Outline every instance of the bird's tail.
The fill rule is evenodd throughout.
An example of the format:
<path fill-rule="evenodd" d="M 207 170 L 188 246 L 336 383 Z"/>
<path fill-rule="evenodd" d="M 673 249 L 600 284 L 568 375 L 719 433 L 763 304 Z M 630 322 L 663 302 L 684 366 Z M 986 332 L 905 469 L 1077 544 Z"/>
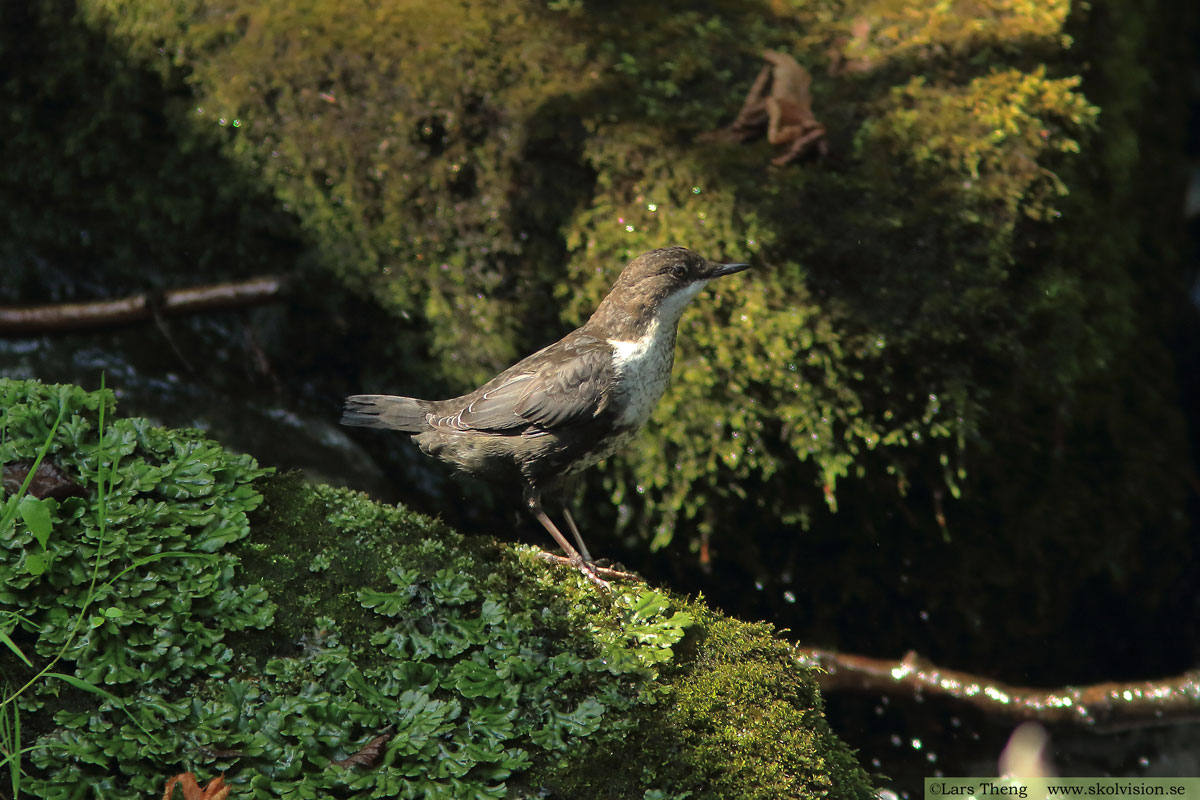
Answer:
<path fill-rule="evenodd" d="M 341 423 L 345 425 L 391 429 L 414 433 L 424 431 L 429 427 L 426 417 L 426 402 L 413 398 L 385 395 L 355 395 L 347 398 Z"/>

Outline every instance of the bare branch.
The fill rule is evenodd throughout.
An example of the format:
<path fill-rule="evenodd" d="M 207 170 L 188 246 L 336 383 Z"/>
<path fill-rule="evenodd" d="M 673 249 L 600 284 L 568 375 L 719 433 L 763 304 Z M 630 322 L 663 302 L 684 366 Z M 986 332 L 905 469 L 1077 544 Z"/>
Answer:
<path fill-rule="evenodd" d="M 267 276 L 244 281 L 140 294 L 120 299 L 35 306 L 0 307 L 0 334 L 9 335 L 70 332 L 150 320 L 158 316 L 178 315 L 216 309 L 221 310 L 272 301 L 280 294 L 284 281 L 279 277 Z"/>
<path fill-rule="evenodd" d="M 1196 718 L 1200 713 L 1200 670 L 1152 681 L 1106 682 L 1088 686 L 1047 689 L 1014 686 L 964 672 L 941 668 L 911 651 L 900 661 L 886 660 L 811 648 L 796 648 L 795 655 L 800 664 L 825 670 L 816 677 L 823 691 L 851 690 L 948 696 L 976 707 L 988 713 L 1020 719 L 1068 723 L 1085 726 L 1110 725 L 1121 727 Z"/>

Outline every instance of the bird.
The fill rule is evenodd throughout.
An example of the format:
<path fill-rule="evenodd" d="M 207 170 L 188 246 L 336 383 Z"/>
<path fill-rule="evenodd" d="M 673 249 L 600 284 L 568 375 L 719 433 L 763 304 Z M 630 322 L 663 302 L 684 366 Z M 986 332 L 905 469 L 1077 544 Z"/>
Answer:
<path fill-rule="evenodd" d="M 567 480 L 618 451 L 642 429 L 668 385 L 674 360 L 678 322 L 686 306 L 713 279 L 747 270 L 749 264 L 712 262 L 684 247 L 674 246 L 645 252 L 628 263 L 590 318 L 581 327 L 514 364 L 473 391 L 453 399 L 429 400 L 393 395 L 354 395 L 346 398 L 341 424 L 408 432 L 422 452 L 479 479 L 520 489 L 525 506 L 567 555 L 545 557 L 574 566 L 599 588 L 610 588 L 602 577 L 633 578 L 629 574 L 596 566 L 563 497 Z M 545 511 L 543 497 L 556 499 L 576 545 L 569 542 Z"/>

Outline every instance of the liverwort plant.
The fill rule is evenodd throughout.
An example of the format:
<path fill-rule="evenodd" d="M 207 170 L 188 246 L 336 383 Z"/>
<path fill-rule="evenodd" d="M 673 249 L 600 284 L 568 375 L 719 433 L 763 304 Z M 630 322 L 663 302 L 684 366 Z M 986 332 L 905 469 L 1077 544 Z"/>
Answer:
<path fill-rule="evenodd" d="M 122 616 L 121 606 L 111 605 L 96 614 L 88 615 L 100 596 L 109 596 L 116 581 L 131 571 L 168 557 L 214 559 L 210 554 L 172 551 L 157 553 L 138 560 L 101 582 L 101 566 L 107 562 L 106 544 L 109 522 L 108 494 L 116 478 L 121 453 L 113 444 L 105 424 L 106 403 L 102 399 L 97 408 L 98 441 L 94 469 L 95 497 L 94 514 L 96 538 L 88 585 L 70 628 L 59 647 L 39 669 L 9 635 L 18 627 L 33 628 L 37 626 L 27 617 L 9 608 L 0 607 L 0 642 L 35 673 L 15 690 L 5 686 L 0 696 L 0 769 L 8 768 L 14 800 L 19 796 L 23 771 L 21 765 L 22 755 L 33 748 L 21 746 L 19 700 L 24 693 L 48 680 L 62 681 L 72 687 L 98 696 L 120 709 L 152 740 L 157 740 L 142 721 L 127 707 L 124 700 L 90 680 L 54 670 L 76 643 L 82 631 L 97 628 Z M 39 498 L 29 494 L 29 487 L 55 441 L 69 406 L 66 395 L 72 387 L 61 387 L 58 411 L 19 489 L 6 499 L 0 519 L 0 540 L 13 537 L 16 519 L 20 518 L 40 550 L 26 553 L 22 572 L 33 579 L 42 579 L 53 566 L 55 557 L 50 545 L 59 502 L 52 498 Z M 0 447 L 8 443 L 8 414 L 0 422 Z M 99 397 L 105 397 L 105 379 L 102 373 Z"/>
<path fill-rule="evenodd" d="M 105 477 L 102 458 L 97 467 L 97 524 L 101 534 L 87 595 L 68 637 L 56 654 L 22 686 L 10 693 L 6 687 L 0 705 L 0 747 L 5 755 L 0 767 L 9 766 L 13 799 L 19 797 L 22 771 L 21 766 L 20 713 L 16 700 L 30 687 L 47 678 L 63 680 L 73 686 L 116 700 L 111 694 L 88 682 L 72 676 L 52 671 L 77 636 L 85 615 L 95 598 L 96 581 L 103 548 L 104 532 L 107 526 L 104 498 Z M 37 498 L 28 494 L 29 487 L 53 442 L 67 408 L 67 404 L 61 403 L 54 422 L 18 491 L 6 501 L 4 517 L 0 520 L 0 531 L 5 531 L 13 525 L 15 516 L 19 515 L 41 548 L 41 553 L 27 554 L 25 568 L 30 576 L 38 577 L 44 574 L 51 558 L 47 546 L 52 530 L 52 514 L 58 503 L 52 498 Z M 0 641 L 32 669 L 33 665 L 5 630 L 0 629 Z M 104 454 L 104 403 L 98 410 L 101 435 L 100 453 Z M 10 631 L 23 619 L 19 614 L 4 609 L 12 624 Z M 108 473 L 109 484 L 117 466 L 114 457 Z M 101 375 L 101 395 L 105 389 L 105 378 Z M 7 426 L 3 425 L 6 437 Z"/>
<path fill-rule="evenodd" d="M 50 513 L 43 501 L 25 494 L 52 442 L 67 406 L 62 405 L 52 427 L 19 489 L 5 504 L 3 515 L 0 519 L 0 531 L 6 531 L 12 524 L 18 512 L 41 546 L 43 555 L 32 554 L 25 564 L 30 574 L 41 574 L 45 568 L 44 556 L 51 529 Z M 22 747 L 21 749 L 19 711 L 13 702 L 20 695 L 20 690 L 10 693 L 8 685 L 4 684 L 1 693 L 4 699 L 0 703 L 0 753 L 3 757 L 0 768 L 7 766 L 14 800 L 20 794 Z M 33 664 L 8 634 L 23 619 L 20 615 L 6 609 L 0 609 L 0 614 L 8 619 L 0 618 L 0 642 L 32 670 Z M 0 446 L 7 440 L 7 416 L 0 420 Z"/>
<path fill-rule="evenodd" d="M 51 514 L 57 503 L 51 499 L 34 498 L 26 493 L 54 438 L 67 407 L 65 403 L 60 405 L 58 415 L 44 443 L 18 492 L 7 500 L 5 517 L 0 523 L 0 531 L 6 530 L 13 522 L 13 518 L 18 512 L 41 548 L 41 552 L 26 555 L 25 570 L 34 577 L 43 576 L 50 558 L 47 546 L 52 528 Z M 0 701 L 0 708 L 7 707 L 32 685 L 52 674 L 51 670 L 69 648 L 78 634 L 85 615 L 95 598 L 96 581 L 103 551 L 104 536 L 107 526 L 107 515 L 105 511 L 105 478 L 110 480 L 116 469 L 115 457 L 106 477 L 102 458 L 97 467 L 96 480 L 98 500 L 96 514 L 100 535 L 87 594 L 66 640 L 50 661 L 22 686 Z M 104 402 L 99 405 L 100 454 L 104 454 Z M 29 662 L 5 633 L 4 642 L 17 652 L 28 665 Z M 105 391 L 103 374 L 101 380 L 101 394 Z"/>

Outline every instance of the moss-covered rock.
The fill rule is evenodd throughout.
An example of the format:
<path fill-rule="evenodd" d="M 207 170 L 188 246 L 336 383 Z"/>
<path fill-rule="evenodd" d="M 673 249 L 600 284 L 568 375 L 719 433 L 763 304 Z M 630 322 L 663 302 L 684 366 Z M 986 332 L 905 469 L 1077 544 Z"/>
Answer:
<path fill-rule="evenodd" d="M 723 617 L 698 605 L 689 606 L 698 626 L 676 648 L 676 659 L 664 667 L 661 679 L 670 686 L 668 703 L 641 706 L 632 716 L 634 723 L 619 741 L 597 738 L 583 744 L 585 770 L 557 769 L 553 783 L 570 796 L 615 800 L 639 796 L 647 780 L 626 764 L 631 749 L 643 756 L 639 766 L 658 784 L 672 788 L 660 797 L 739 797 L 763 799 L 835 795 L 862 784 L 860 768 L 846 750 L 830 750 L 821 712 L 823 703 L 810 679 L 796 670 L 790 647 L 775 636 L 770 626 L 749 624 Z M 804 754 L 799 764 L 795 754 Z"/>
<path fill-rule="evenodd" d="M 195 431 L 155 429 L 136 419 L 112 419 L 112 394 L 4 380 L 0 463 L 52 462 L 76 486 L 62 500 L 36 499 L 13 486 L 0 509 L 0 669 L 5 720 L 20 716 L 21 791 L 43 798 L 146 794 L 180 771 L 225 776 L 238 797 L 474 798 L 539 797 L 685 798 L 870 797 L 867 777 L 825 722 L 814 683 L 768 626 L 736 623 L 697 603 L 638 586 L 602 595 L 573 570 L 550 568 L 529 549 L 464 538 L 434 520 L 345 491 L 306 484 L 295 476 L 269 477 L 249 457 L 230 454 Z"/>

